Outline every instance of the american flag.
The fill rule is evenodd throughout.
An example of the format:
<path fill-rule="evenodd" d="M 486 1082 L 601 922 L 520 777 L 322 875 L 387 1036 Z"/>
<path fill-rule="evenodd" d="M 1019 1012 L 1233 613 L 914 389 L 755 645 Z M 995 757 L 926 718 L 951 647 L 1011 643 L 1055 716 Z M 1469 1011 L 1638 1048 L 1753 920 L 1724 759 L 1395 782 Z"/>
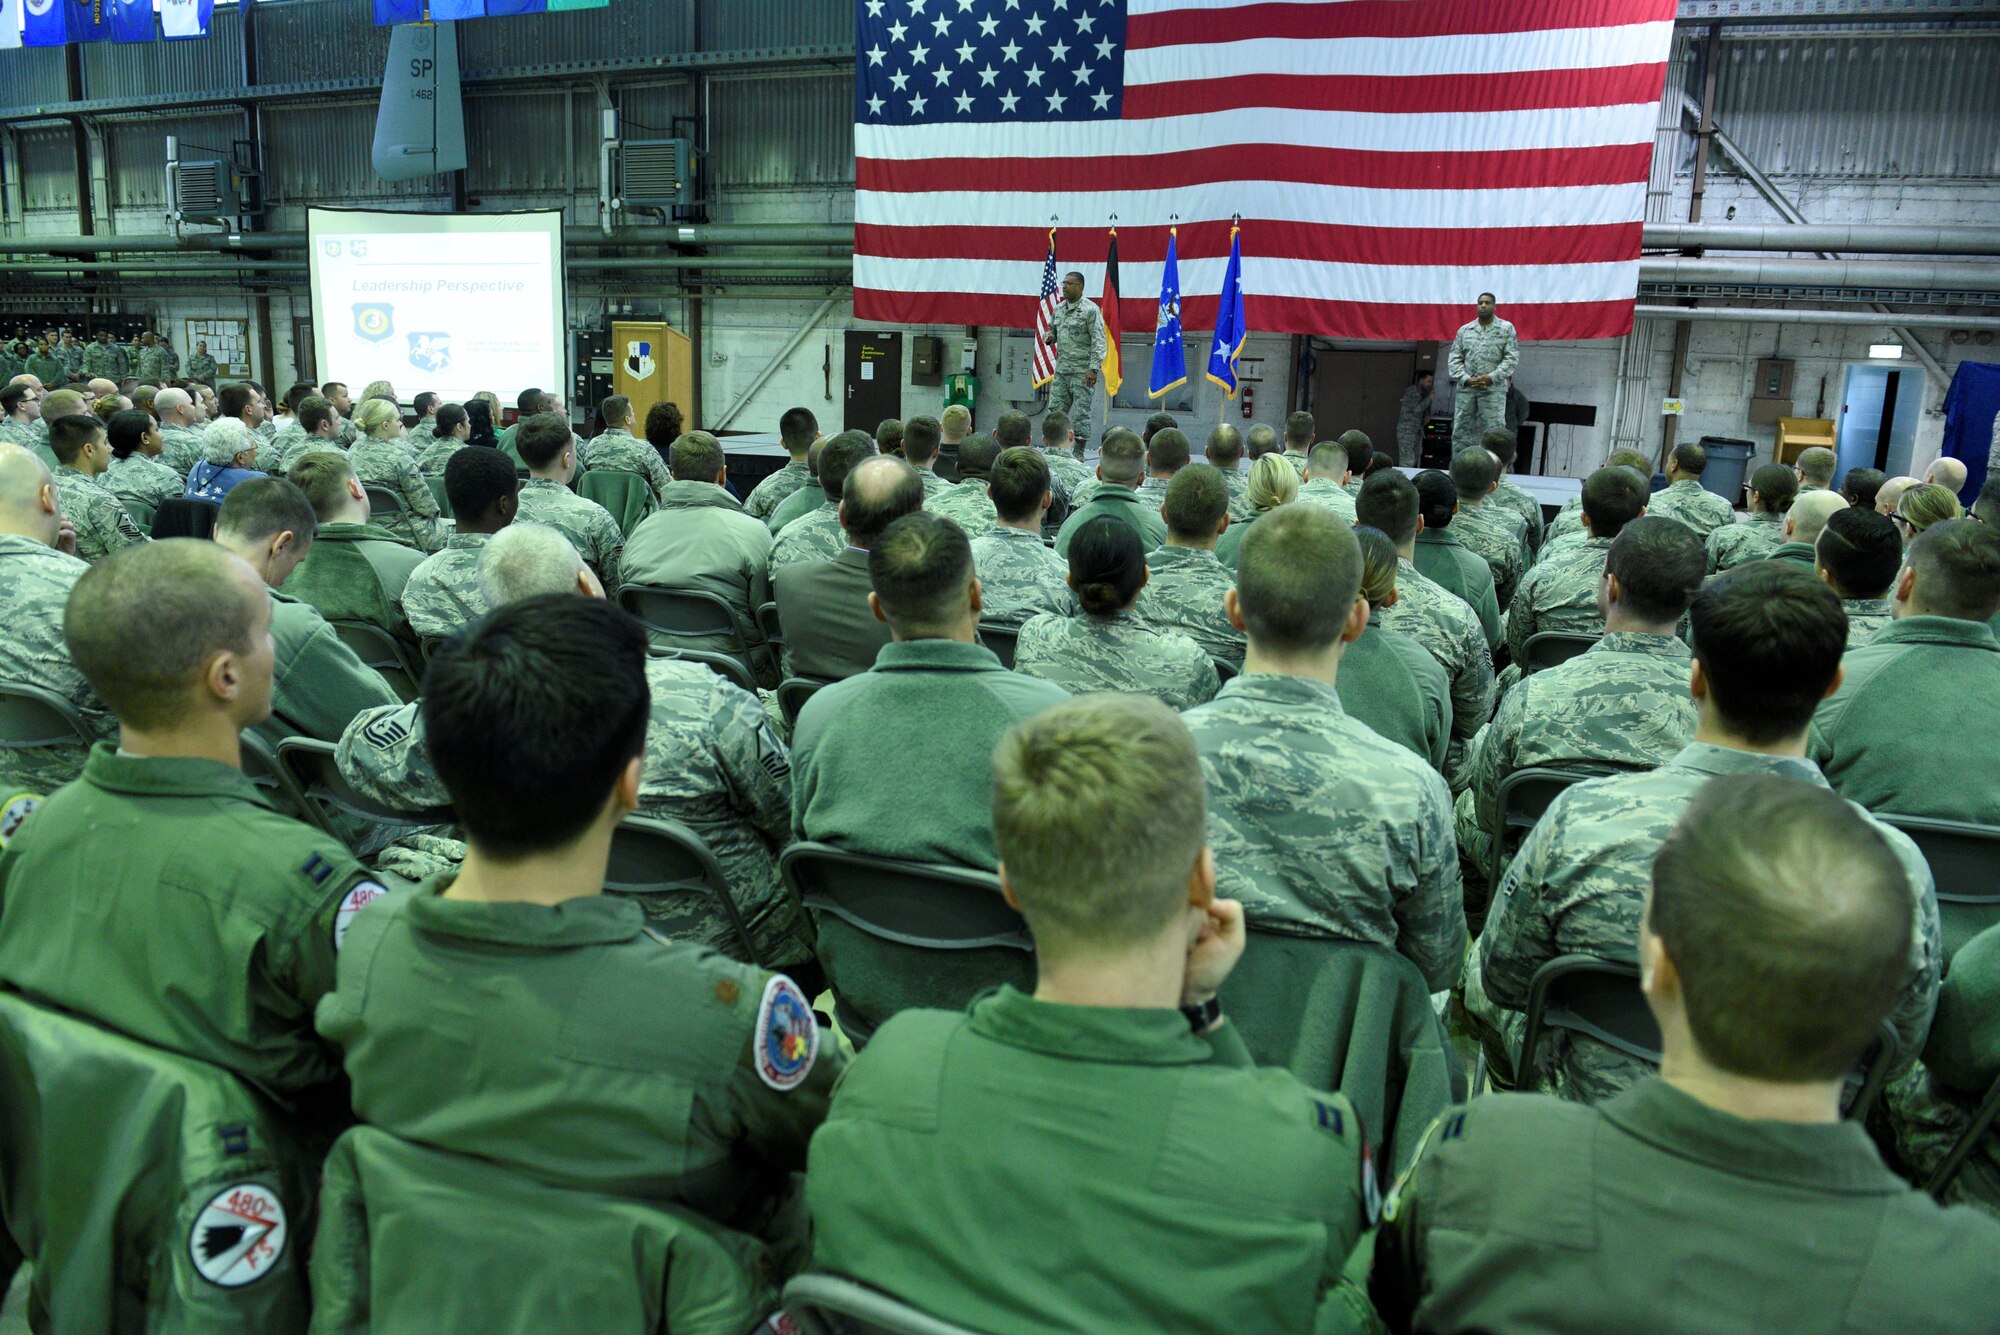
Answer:
<path fill-rule="evenodd" d="M 1039 387 L 1049 382 L 1054 376 L 1056 364 L 1056 349 L 1046 342 L 1057 300 L 1056 257 L 1056 229 L 1048 231 L 1048 242 L 1035 318 L 1036 338 L 1033 357 L 1033 385 Z"/>
<path fill-rule="evenodd" d="M 1050 215 L 1063 228 L 1057 260 L 1098 279 L 1108 221 L 1117 214 L 1127 293 L 1156 291 L 1170 222 L 1178 214 L 1188 328 L 1212 328 L 1234 213 L 1243 215 L 1244 264 L 1259 280 L 1246 299 L 1248 324 L 1261 331 L 1391 340 L 1448 339 L 1488 289 L 1525 339 L 1605 338 L 1631 327 L 1647 175 L 1676 7 L 1665 0 L 858 0 L 854 309 L 863 321 L 1029 327 Z M 1152 327 L 1151 300 L 1142 294 L 1123 315 L 1125 328 Z"/>

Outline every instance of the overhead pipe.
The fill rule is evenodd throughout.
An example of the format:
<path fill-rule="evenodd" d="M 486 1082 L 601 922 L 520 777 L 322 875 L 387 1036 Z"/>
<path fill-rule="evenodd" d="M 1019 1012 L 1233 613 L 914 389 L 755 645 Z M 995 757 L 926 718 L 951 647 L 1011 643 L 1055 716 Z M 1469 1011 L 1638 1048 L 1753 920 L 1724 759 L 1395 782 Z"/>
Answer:
<path fill-rule="evenodd" d="M 565 246 L 593 250 L 663 246 L 712 246 L 841 248 L 851 252 L 854 229 L 848 225 L 808 224 L 688 224 L 646 228 L 622 228 L 607 234 L 594 228 L 567 227 L 564 231 Z M 253 233 L 191 233 L 177 239 L 170 236 L 54 236 L 0 240 L 0 254 L 57 254 L 75 252 L 134 254 L 173 252 L 302 251 L 309 242 L 305 231 Z"/>
<path fill-rule="evenodd" d="M 1867 254 L 1958 255 L 2000 256 L 2000 227 L 1845 224 L 1788 224 L 1768 225 L 1648 223 L 1644 226 L 1642 244 L 1646 249 L 1679 250 L 1695 249 L 1768 252 L 1849 252 Z"/>
<path fill-rule="evenodd" d="M 1689 307 L 1639 304 L 1634 308 L 1635 317 L 1641 319 L 1708 321 L 1712 322 L 1875 327 L 1893 331 L 1894 326 L 2000 332 L 2000 316 L 1956 316 L 1941 314 L 1909 314 L 1843 310 L 1809 310 L 1715 306 Z"/>
<path fill-rule="evenodd" d="M 1759 257 L 1687 258 L 1675 257 L 1650 257 L 1640 260 L 1641 283 L 1728 284 L 1763 286 L 1836 288 L 1880 288 L 1939 291 L 2000 291 L 2000 263 L 1869 260 L 1772 259 Z"/>

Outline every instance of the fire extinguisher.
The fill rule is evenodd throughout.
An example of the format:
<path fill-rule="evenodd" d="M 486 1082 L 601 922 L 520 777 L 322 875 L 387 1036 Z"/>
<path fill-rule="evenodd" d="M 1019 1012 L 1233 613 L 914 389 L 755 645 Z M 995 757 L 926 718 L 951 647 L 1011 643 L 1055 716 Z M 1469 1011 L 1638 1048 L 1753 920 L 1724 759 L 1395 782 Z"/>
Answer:
<path fill-rule="evenodd" d="M 1253 399 L 1255 386 L 1251 383 L 1245 383 L 1242 388 L 1241 399 L 1241 415 L 1247 419 L 1253 415 Z"/>

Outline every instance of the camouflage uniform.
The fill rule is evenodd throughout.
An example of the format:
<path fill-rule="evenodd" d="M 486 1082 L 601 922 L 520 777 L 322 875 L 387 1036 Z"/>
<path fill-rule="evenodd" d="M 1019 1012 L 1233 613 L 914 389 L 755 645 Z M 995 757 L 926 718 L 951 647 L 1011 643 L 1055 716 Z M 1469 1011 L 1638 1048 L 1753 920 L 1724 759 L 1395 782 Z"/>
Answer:
<path fill-rule="evenodd" d="M 14 444 L 26 449 L 32 449 L 42 441 L 35 431 L 36 422 L 18 422 L 10 419 L 0 420 L 0 444 Z M 0 387 L 4 387 L 5 382 L 0 382 Z"/>
<path fill-rule="evenodd" d="M 1356 510 L 1354 500 L 1340 484 L 1329 478 L 1316 478 L 1302 484 L 1296 499 L 1301 502 L 1316 504 L 1332 512 L 1351 526 L 1356 523 Z"/>
<path fill-rule="evenodd" d="M 1247 492 L 1249 477 L 1248 472 L 1238 469 L 1224 473 L 1229 498 L 1228 515 L 1233 524 L 1246 521 L 1253 515 L 1254 509 Z"/>
<path fill-rule="evenodd" d="M 791 524 L 825 506 L 839 504 L 828 496 L 815 480 L 798 487 L 776 504 L 765 521 L 774 538 Z"/>
<path fill-rule="evenodd" d="M 443 550 L 427 558 L 411 572 L 400 600 L 411 629 L 422 639 L 442 639 L 454 635 L 488 611 L 477 582 L 480 552 L 493 535 L 483 533 L 453 532 Z"/>
<path fill-rule="evenodd" d="M 116 495 L 100 480 L 67 466 L 57 468 L 54 475 L 62 515 L 71 520 L 75 530 L 78 557 L 93 563 L 124 547 L 148 541 Z"/>
<path fill-rule="evenodd" d="M 1022 625 L 1016 642 L 1014 670 L 1055 684 L 1074 694 L 1092 691 L 1116 691 L 1152 695 L 1178 711 L 1213 699 L 1220 685 L 1214 663 L 1195 641 L 1175 631 L 1160 632 L 1130 612 L 1120 611 L 1109 617 L 1038 615 Z"/>
<path fill-rule="evenodd" d="M 1415 537 L 1411 561 L 1419 573 L 1462 601 L 1476 614 L 1490 652 L 1497 650 L 1502 641 L 1502 622 L 1490 568 L 1483 559 L 1460 542 L 1455 522 L 1448 528 L 1424 528 Z"/>
<path fill-rule="evenodd" d="M 1462 762 L 1465 748 L 1489 716 L 1493 677 L 1492 658 L 1477 617 L 1463 601 L 1420 573 L 1408 559 L 1398 561 L 1396 605 L 1379 611 L 1381 625 L 1415 640 L 1439 663 L 1451 681 L 1453 740 L 1447 760 L 1448 772 L 1455 772 Z"/>
<path fill-rule="evenodd" d="M 281 427 L 276 427 L 268 437 L 259 436 L 259 449 L 256 459 L 257 469 L 276 475 L 282 474 L 288 466 L 284 461 L 284 456 L 307 437 L 305 430 L 294 417 Z M 324 441 L 325 447 L 330 450 L 337 448 L 332 441 Z"/>
<path fill-rule="evenodd" d="M 1563 537 L 1582 534 L 1582 514 L 1580 495 L 1565 502 L 1547 528 L 1544 538 L 1544 552 L 1548 545 Z"/>
<path fill-rule="evenodd" d="M 1092 474 L 1083 480 L 1074 488 L 1069 491 L 1068 496 L 1073 512 L 1090 503 L 1105 486 L 1102 480 Z"/>
<path fill-rule="evenodd" d="M 1476 736 L 1468 756 L 1468 786 L 1456 805 L 1458 843 L 1473 867 L 1485 867 L 1490 850 L 1490 831 L 1498 827 L 1497 797 L 1502 782 L 1515 771 L 1540 766 L 1609 771 L 1617 767 L 1652 767 L 1668 761 L 1692 740 L 1698 713 L 1689 691 L 1691 652 L 1677 637 L 1635 632 L 1612 632 L 1577 658 L 1526 677 L 1502 698 L 1493 720 Z"/>
<path fill-rule="evenodd" d="M 1811 761 L 1692 743 L 1656 770 L 1589 781 L 1564 791 L 1530 833 L 1495 894 L 1492 913 L 1475 950 L 1477 972 L 1468 971 L 1465 1002 L 1470 1013 L 1517 1034 L 1531 981 L 1538 968 L 1562 954 L 1579 953 L 1614 960 L 1636 960 L 1638 932 L 1653 856 L 1695 793 L 1711 776 L 1765 772 L 1826 787 L 1825 779 Z M 1888 1019 L 1899 1037 L 1899 1071 L 1914 1059 L 1929 1025 L 1940 973 L 1940 926 L 1933 880 L 1925 861 L 1909 837 L 1868 817 L 1909 872 L 1914 930 L 1908 981 Z M 1562 1096 L 1593 1104 L 1618 1093 L 1655 1068 L 1604 1045 L 1557 1030 L 1543 1046 L 1539 1073 L 1520 1075 L 1523 1088 L 1552 1072 Z"/>
<path fill-rule="evenodd" d="M 103 476 L 104 482 L 122 502 L 137 503 L 156 510 L 164 501 L 181 496 L 184 491 L 184 480 L 170 467 L 153 458 L 136 452 L 121 459 L 114 459 Z"/>
<path fill-rule="evenodd" d="M 406 429 L 404 440 L 411 449 L 421 454 L 423 450 L 435 440 L 435 417 L 427 419 L 422 419 Z"/>
<path fill-rule="evenodd" d="M 1459 977 L 1467 940 L 1457 856 L 1450 829 L 1450 797 L 1444 781 L 1421 760 L 1347 716 L 1333 687 L 1302 678 L 1255 672 L 1233 680 L 1211 701 L 1184 715 L 1198 749 L 1209 799 L 1208 836 L 1215 855 L 1218 894 L 1242 900 L 1250 925 L 1272 931 L 1372 943 L 1398 949 L 1418 965 L 1433 991 L 1447 990 Z"/>
<path fill-rule="evenodd" d="M 1245 655 L 1245 634 L 1232 628 L 1224 610 L 1223 597 L 1235 584 L 1233 573 L 1223 567 L 1209 549 L 1162 546 L 1145 557 L 1152 576 L 1141 593 L 1136 611 L 1147 623 L 1163 630 L 1177 630 L 1196 642 L 1211 658 L 1226 661 L 1241 669 Z"/>
<path fill-rule="evenodd" d="M 168 380 L 166 358 L 163 349 L 157 345 L 150 347 L 141 347 L 134 359 L 134 375 L 143 383 L 160 387 Z"/>
<path fill-rule="evenodd" d="M 1519 663 L 1528 639 L 1538 633 L 1601 634 L 1604 622 L 1597 606 L 1597 590 L 1613 538 L 1590 538 L 1555 549 L 1546 549 L 1534 568 L 1522 579 L 1507 616 L 1506 638 L 1512 658 Z"/>
<path fill-rule="evenodd" d="M 948 486 L 933 500 L 927 496 L 924 508 L 935 514 L 952 519 L 972 539 L 976 539 L 995 527 L 997 520 L 997 509 L 987 493 L 989 485 L 988 478 L 963 478 L 957 484 Z"/>
<path fill-rule="evenodd" d="M 1059 482 L 1073 505 L 1078 504 L 1075 498 L 1077 489 L 1087 481 L 1093 480 L 1093 473 L 1089 467 L 1067 453 L 1048 451 L 1037 446 L 1054 479 Z"/>
<path fill-rule="evenodd" d="M 1050 318 L 1050 331 L 1055 334 L 1056 367 L 1049 385 L 1048 410 L 1066 413 L 1070 417 L 1076 441 L 1087 449 L 1092 442 L 1092 418 L 1095 387 L 1085 385 L 1085 376 L 1101 367 L 1107 352 L 1106 328 L 1098 306 L 1082 296 L 1074 304 L 1058 300 Z"/>
<path fill-rule="evenodd" d="M 73 585 L 88 568 L 84 562 L 25 536 L 0 533 L 0 653 L 0 680 L 36 686 L 55 693 L 77 707 L 96 739 L 112 739 L 118 735 L 118 722 L 72 662 L 62 628 L 66 604 Z M 14 793 L 29 792 L 44 796 L 81 775 L 89 748 L 80 743 L 36 748 L 0 748 L 0 804 Z"/>
<path fill-rule="evenodd" d="M 782 569 L 798 563 L 831 559 L 848 546 L 847 536 L 839 521 L 837 503 L 829 502 L 788 524 L 778 535 L 770 551 L 769 572 L 774 577 Z"/>
<path fill-rule="evenodd" d="M 918 475 L 924 491 L 925 505 L 927 509 L 931 502 L 952 489 L 954 484 L 939 475 L 929 466 L 914 469 Z"/>
<path fill-rule="evenodd" d="M 1921 1184 L 1965 1133 L 1983 1097 L 2000 1075 L 2000 1045 L 1994 1029 L 2000 1021 L 2000 928 L 1989 928 L 1958 948 L 1939 992 L 1935 1018 L 1919 1065 L 1885 1090 L 1886 1119 L 1898 1156 Z M 1946 1204 L 1965 1203 L 2000 1216 L 2000 1127 L 1981 1137 L 1942 1197 Z"/>
<path fill-rule="evenodd" d="M 1509 384 L 1518 364 L 1518 342 L 1514 325 L 1497 317 L 1483 326 L 1478 319 L 1466 322 L 1456 333 L 1447 358 L 1447 373 L 1455 389 L 1453 452 L 1477 446 L 1485 431 L 1504 428 Z M 1490 375 L 1493 383 L 1484 389 L 1469 389 L 1466 383 L 1472 376 Z"/>
<path fill-rule="evenodd" d="M 418 471 L 425 479 L 442 478 L 451 458 L 460 450 L 467 447 L 467 442 L 448 437 L 430 439 L 422 446 L 416 460 Z"/>
<path fill-rule="evenodd" d="M 308 434 L 301 430 L 288 441 L 282 441 L 285 433 L 281 432 L 271 441 L 260 447 L 258 458 L 260 463 L 270 454 L 276 453 L 275 468 L 262 470 L 279 475 L 286 474 L 306 453 L 319 452 L 349 453 L 337 440 Z"/>
<path fill-rule="evenodd" d="M 1485 560 L 1491 572 L 1497 604 L 1502 610 L 1510 604 L 1527 566 L 1526 527 L 1512 510 L 1495 504 L 1491 497 L 1475 502 L 1461 502 L 1449 528 L 1464 546 Z"/>
<path fill-rule="evenodd" d="M 1336 690 L 1349 717 L 1425 760 L 1439 774 L 1445 776 L 1451 740 L 1452 711 L 1449 680 L 1439 663 L 1413 639 L 1382 626 L 1379 611 L 1371 607 L 1369 622 L 1362 635 L 1346 647 L 1340 659 Z"/>
<path fill-rule="evenodd" d="M 1689 528 L 1705 541 L 1714 532 L 1735 523 L 1735 511 L 1728 501 L 1702 487 L 1699 481 L 1685 478 L 1671 483 L 1663 490 L 1651 496 L 1647 508 L 1649 515 L 1674 519 Z"/>
<path fill-rule="evenodd" d="M 1845 648 L 1851 651 L 1868 643 L 1876 633 L 1895 619 L 1891 599 L 1884 598 L 1842 600 L 1842 606 L 1848 617 L 1848 633 Z"/>
<path fill-rule="evenodd" d="M 1718 526 L 1707 535 L 1706 544 L 1708 574 L 1716 574 L 1770 556 L 1783 542 L 1784 514 L 1754 513 L 1742 522 Z"/>
<path fill-rule="evenodd" d="M 614 590 L 619 582 L 619 563 L 624 538 L 614 518 L 601 506 L 570 491 L 566 486 L 549 479 L 531 478 L 521 485 L 516 520 L 546 524 L 559 530 L 597 574 L 607 590 Z"/>
<path fill-rule="evenodd" d="M 1034 534 L 997 525 L 972 542 L 972 552 L 983 595 L 982 621 L 1015 626 L 1042 612 L 1071 617 L 1079 612 L 1075 597 L 1067 583 L 1068 565 Z"/>
<path fill-rule="evenodd" d="M 51 352 L 65 371 L 65 379 L 74 379 L 81 369 L 86 345 L 73 341 L 60 343 Z"/>
<path fill-rule="evenodd" d="M 1398 463 L 1404 467 L 1416 467 L 1419 461 L 1425 424 L 1430 414 L 1432 396 L 1425 393 L 1419 385 L 1412 383 L 1404 392 L 1400 402 L 1397 427 Z"/>
<path fill-rule="evenodd" d="M 1544 540 L 1545 523 L 1540 502 L 1524 489 L 1503 476 L 1489 501 L 1503 505 L 1523 519 L 1528 545 L 1531 550 L 1538 550 Z"/>
<path fill-rule="evenodd" d="M 83 375 L 86 380 L 98 378 L 116 380 L 122 378 L 119 374 L 122 352 L 113 345 L 93 341 L 85 347 L 81 361 Z"/>
<path fill-rule="evenodd" d="M 804 460 L 794 460 L 759 481 L 744 503 L 746 512 L 757 518 L 768 521 L 780 503 L 813 481 L 810 469 Z"/>
<path fill-rule="evenodd" d="M 702 665 L 654 657 L 646 665 L 651 702 L 641 779 L 639 814 L 681 822 L 702 837 L 718 860 L 763 963 L 778 967 L 810 959 L 812 932 L 802 908 L 776 876 L 776 853 L 790 838 L 792 786 L 790 754 L 756 699 Z M 337 759 L 344 777 L 373 799 L 406 810 L 450 801 L 427 755 L 418 702 L 365 712 L 350 724 L 338 744 Z M 648 915 L 666 934 L 735 954 L 739 950 L 720 918 L 692 896 L 675 896 L 663 905 L 646 904 Z"/>
<path fill-rule="evenodd" d="M 204 434 L 201 428 L 178 425 L 163 425 L 160 429 L 163 445 L 160 462 L 178 474 L 183 481 L 196 464 L 203 461 L 205 452 Z M 261 469 L 264 460 L 261 450 L 257 460 Z"/>
<path fill-rule="evenodd" d="M 641 475 L 647 479 L 657 502 L 673 479 L 658 451 L 648 441 L 640 440 L 623 428 L 612 428 L 601 433 L 591 441 L 590 458 L 592 471 L 621 471 Z"/>
<path fill-rule="evenodd" d="M 187 360 L 187 379 L 209 384 L 213 386 L 219 372 L 219 365 L 212 355 L 194 352 Z"/>
<path fill-rule="evenodd" d="M 413 453 L 398 440 L 364 438 L 349 451 L 349 461 L 359 481 L 400 494 L 406 509 L 402 512 L 389 511 L 373 517 L 376 523 L 420 550 L 431 553 L 440 550 L 451 527 L 443 523 L 437 501 L 417 468 Z"/>

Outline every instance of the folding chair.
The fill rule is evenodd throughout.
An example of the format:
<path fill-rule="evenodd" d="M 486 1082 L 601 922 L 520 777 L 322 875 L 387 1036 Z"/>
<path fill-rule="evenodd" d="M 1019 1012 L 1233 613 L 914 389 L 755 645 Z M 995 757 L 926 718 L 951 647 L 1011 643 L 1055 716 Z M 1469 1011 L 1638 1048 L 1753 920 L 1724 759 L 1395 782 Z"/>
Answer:
<path fill-rule="evenodd" d="M 1947 962 L 1971 937 L 2000 922 L 2000 828 L 1960 822 L 1878 813 L 1880 819 L 1909 835 L 1922 852 L 1934 877 L 1941 918 L 1944 956 Z"/>
<path fill-rule="evenodd" d="M 782 645 L 783 639 L 777 604 L 773 601 L 762 604 L 755 610 L 755 618 L 760 631 L 767 643 L 775 654 Z"/>
<path fill-rule="evenodd" d="M 1925 1182 L 1923 1190 L 1943 1202 L 1944 1193 L 1979 1143 L 1991 1130 L 2000 1115 L 2000 1078 L 1989 1089 L 1964 1132 Z"/>
<path fill-rule="evenodd" d="M 380 627 L 368 622 L 341 619 L 328 621 L 337 636 L 365 665 L 376 670 L 405 703 L 419 698 L 423 669 L 412 650 Z"/>
<path fill-rule="evenodd" d="M 754 677 L 742 661 L 727 654 L 685 648 L 650 646 L 649 653 L 656 657 L 669 658 L 702 664 L 740 688 L 754 695 L 758 689 Z"/>
<path fill-rule="evenodd" d="M 1212 661 L 1215 667 L 1220 683 L 1225 684 L 1240 675 L 1241 669 L 1235 664 L 1227 660 L 1213 657 Z"/>
<path fill-rule="evenodd" d="M 833 683 L 811 678 L 796 677 L 784 679 L 776 689 L 775 698 L 788 729 L 795 729 L 801 710 L 807 701 L 822 688 Z"/>
<path fill-rule="evenodd" d="M 884 1293 L 842 1277 L 820 1273 L 805 1273 L 794 1278 L 783 1290 L 784 1307 L 799 1324 L 803 1335 L 980 1335 L 970 1329 L 934 1318 Z"/>
<path fill-rule="evenodd" d="M 578 495 L 597 503 L 610 513 L 625 536 L 629 537 L 638 524 L 655 511 L 657 503 L 647 479 L 639 474 L 613 469 L 600 469 L 581 472 L 574 481 Z"/>
<path fill-rule="evenodd" d="M 214 502 L 185 497 L 166 500 L 156 509 L 150 528 L 150 535 L 156 539 L 179 537 L 211 538 L 220 506 Z"/>
<path fill-rule="evenodd" d="M 448 517 L 454 516 L 446 488 L 445 479 L 442 475 L 425 476 L 425 481 L 442 515 Z"/>
<path fill-rule="evenodd" d="M 997 656 L 1004 667 L 1012 669 L 1014 665 L 1016 645 L 1020 626 L 981 622 L 977 629 L 979 642 Z"/>
<path fill-rule="evenodd" d="M 1541 632 L 1530 637 L 1523 649 L 1521 669 L 1524 676 L 1540 669 L 1556 666 L 1587 651 L 1600 639 L 1601 635 L 1588 635 L 1553 632 Z"/>
<path fill-rule="evenodd" d="M 123 503 L 134 524 L 144 532 L 150 533 L 155 519 L 156 507 L 139 501 L 126 499 Z"/>
<path fill-rule="evenodd" d="M 95 737 L 80 711 L 69 701 L 56 693 L 24 682 L 0 681 L 0 749 L 20 750 L 79 744 L 87 748 L 94 744 Z"/>
<path fill-rule="evenodd" d="M 702 590 L 633 584 L 625 584 L 618 590 L 617 603 L 646 625 L 652 644 L 662 647 L 688 647 L 731 654 L 747 665 L 751 652 L 731 604 L 719 595 Z"/>
<path fill-rule="evenodd" d="M 872 856 L 808 841 L 790 845 L 779 858 L 780 877 L 807 907 L 820 914 L 823 939 L 830 919 L 860 934 L 837 949 L 820 951 L 835 993 L 837 1020 L 858 1047 L 891 1014 L 910 1005 L 963 1006 L 990 984 L 1032 974 L 1033 940 L 1022 917 L 1005 902 L 994 873 Z M 969 951 L 992 951 L 995 957 L 984 961 L 967 958 Z"/>
<path fill-rule="evenodd" d="M 743 962 L 763 965 L 719 862 L 701 837 L 682 823 L 662 818 L 633 815 L 622 820 L 614 833 L 604 891 L 637 901 L 651 921 L 674 925 L 663 933 L 683 939 L 700 939 L 685 931 L 685 919 L 672 911 L 673 902 L 696 897 L 713 904 L 733 938 L 735 949 L 724 951 Z"/>
<path fill-rule="evenodd" d="M 1602 775 L 1583 771 L 1543 767 L 1532 767 L 1512 772 L 1503 780 L 1496 796 L 1499 826 L 1489 831 L 1490 845 L 1487 871 L 1489 887 L 1496 892 L 1509 856 L 1509 835 L 1523 837 L 1534 826 L 1559 794 L 1576 783 Z"/>
<path fill-rule="evenodd" d="M 364 490 L 368 498 L 373 516 L 377 522 L 387 519 L 408 519 L 410 512 L 406 501 L 400 492 L 376 483 L 364 483 Z"/>
<path fill-rule="evenodd" d="M 310 803 L 296 779 L 279 759 L 276 749 L 254 732 L 246 731 L 240 736 L 242 771 L 275 810 L 294 819 L 315 824 Z"/>
<path fill-rule="evenodd" d="M 456 812 L 449 806 L 402 811 L 379 803 L 353 786 L 338 770 L 335 744 L 296 736 L 278 743 L 277 758 L 303 797 L 307 819 L 326 834 L 343 842 L 360 855 L 336 815 L 344 815 L 362 826 L 394 825 L 408 827 L 456 825 Z"/>

